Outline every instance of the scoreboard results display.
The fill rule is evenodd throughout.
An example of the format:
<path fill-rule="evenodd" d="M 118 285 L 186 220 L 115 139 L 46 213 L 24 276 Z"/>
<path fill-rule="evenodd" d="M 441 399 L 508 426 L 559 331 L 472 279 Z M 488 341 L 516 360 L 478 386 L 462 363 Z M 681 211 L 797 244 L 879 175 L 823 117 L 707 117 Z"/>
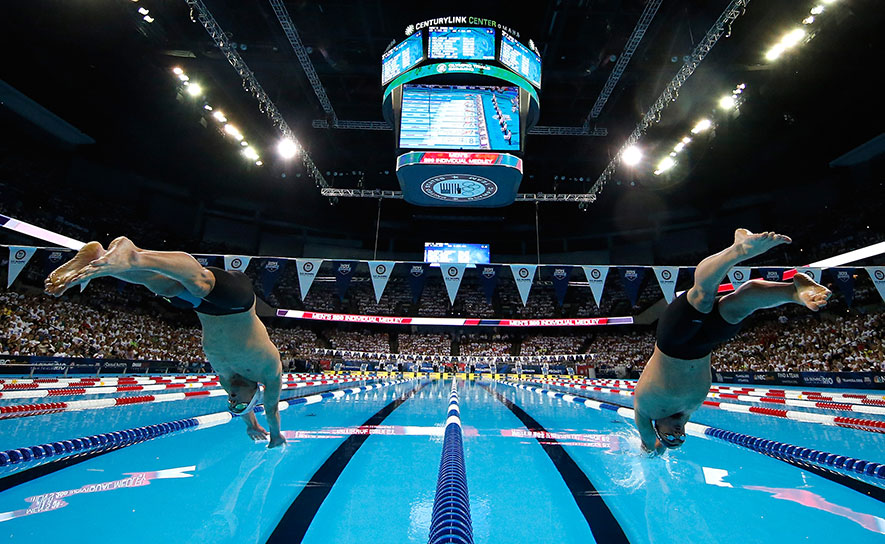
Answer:
<path fill-rule="evenodd" d="M 440 264 L 459 263 L 471 265 L 480 264 L 488 264 L 490 261 L 490 249 L 488 244 L 453 243 L 443 242 L 425 242 L 424 247 L 424 262 L 431 263 L 431 266 L 437 266 Z"/>
<path fill-rule="evenodd" d="M 429 32 L 429 58 L 434 59 L 490 60 L 495 59 L 495 30 L 491 28 L 479 27 L 430 27 Z"/>
<path fill-rule="evenodd" d="M 424 59 L 423 41 L 421 33 L 416 33 L 411 36 L 382 55 L 382 85 L 385 85 L 399 75 L 416 65 Z"/>
<path fill-rule="evenodd" d="M 403 89 L 399 147 L 403 149 L 493 150 L 508 151 L 520 151 L 519 95 L 517 87 L 499 87 L 456 85 L 434 85 L 406 84 Z"/>
<path fill-rule="evenodd" d="M 509 68 L 524 77 L 535 86 L 540 88 L 541 84 L 541 66 L 540 57 L 534 52 L 517 41 L 506 32 L 502 32 L 501 48 L 500 53 L 500 61 Z"/>

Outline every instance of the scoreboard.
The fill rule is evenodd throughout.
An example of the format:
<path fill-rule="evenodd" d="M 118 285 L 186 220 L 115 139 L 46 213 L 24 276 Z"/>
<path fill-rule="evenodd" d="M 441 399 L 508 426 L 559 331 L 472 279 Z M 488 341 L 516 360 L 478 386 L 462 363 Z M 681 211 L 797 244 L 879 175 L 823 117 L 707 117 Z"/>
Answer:
<path fill-rule="evenodd" d="M 535 86 L 540 88 L 541 84 L 541 69 L 540 56 L 517 41 L 506 32 L 502 32 L 501 48 L 500 53 L 500 61 L 509 68 L 524 77 Z"/>
<path fill-rule="evenodd" d="M 382 85 L 385 85 L 399 75 L 416 65 L 424 59 L 423 39 L 421 33 L 416 33 L 411 36 L 385 53 L 382 57 Z"/>
<path fill-rule="evenodd" d="M 491 28 L 477 27 L 431 27 L 429 31 L 429 58 L 434 59 L 492 60 L 495 58 L 495 30 Z"/>

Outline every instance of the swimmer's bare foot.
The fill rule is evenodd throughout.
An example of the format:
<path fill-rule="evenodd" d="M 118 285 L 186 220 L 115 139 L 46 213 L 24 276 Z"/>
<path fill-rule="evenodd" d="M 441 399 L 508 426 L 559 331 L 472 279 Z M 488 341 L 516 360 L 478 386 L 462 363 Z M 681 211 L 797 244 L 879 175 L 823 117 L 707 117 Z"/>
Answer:
<path fill-rule="evenodd" d="M 108 245 L 108 250 L 102 256 L 92 261 L 75 275 L 74 281 L 80 282 L 90 280 L 97 277 L 118 275 L 138 268 L 138 254 L 139 250 L 132 241 L 125 237 L 118 237 Z"/>
<path fill-rule="evenodd" d="M 832 293 L 829 289 L 817 283 L 804 273 L 798 273 L 793 277 L 793 281 L 796 291 L 794 298 L 796 303 L 804 305 L 813 311 L 818 311 L 826 305 Z"/>
<path fill-rule="evenodd" d="M 787 236 L 770 232 L 766 232 L 754 234 L 746 229 L 740 228 L 735 231 L 734 243 L 733 247 L 737 250 L 742 259 L 748 259 L 764 253 L 778 245 L 792 242 L 791 238 Z"/>
<path fill-rule="evenodd" d="M 94 241 L 88 243 L 70 260 L 50 273 L 44 281 L 45 292 L 56 297 L 60 296 L 68 289 L 79 283 L 74 281 L 76 275 L 92 262 L 96 259 L 100 258 L 105 254 L 105 250 L 100 243 Z"/>

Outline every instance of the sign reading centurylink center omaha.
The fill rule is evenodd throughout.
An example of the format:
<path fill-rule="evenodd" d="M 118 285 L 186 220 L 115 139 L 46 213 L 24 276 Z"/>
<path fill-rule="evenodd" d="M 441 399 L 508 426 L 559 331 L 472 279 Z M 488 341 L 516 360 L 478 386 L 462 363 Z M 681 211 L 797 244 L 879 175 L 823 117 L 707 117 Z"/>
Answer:
<path fill-rule="evenodd" d="M 423 21 L 406 27 L 406 35 L 410 35 L 415 32 L 431 26 L 450 25 L 472 25 L 493 27 L 504 30 L 517 37 L 521 37 L 518 32 L 493 20 L 478 17 L 466 16 L 449 16 Z"/>

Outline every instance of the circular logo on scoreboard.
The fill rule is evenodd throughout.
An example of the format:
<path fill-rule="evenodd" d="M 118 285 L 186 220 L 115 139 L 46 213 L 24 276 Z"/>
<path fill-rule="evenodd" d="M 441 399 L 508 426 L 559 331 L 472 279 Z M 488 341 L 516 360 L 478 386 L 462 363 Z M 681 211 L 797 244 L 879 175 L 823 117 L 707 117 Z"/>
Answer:
<path fill-rule="evenodd" d="M 439 63 L 441 64 L 437 64 L 436 69 L 438 73 L 443 73 L 447 71 L 447 65 L 444 63 Z"/>
<path fill-rule="evenodd" d="M 14 255 L 15 260 L 22 260 L 24 259 L 26 255 L 26 251 L 24 250 L 20 250 L 16 251 L 15 256 Z"/>
<path fill-rule="evenodd" d="M 231 265 L 233 269 L 238 269 L 242 266 L 242 262 L 240 258 L 236 258 L 231 261 Z"/>
<path fill-rule="evenodd" d="M 435 199 L 452 202 L 470 202 L 488 199 L 497 193 L 498 187 L 492 180 L 477 175 L 445 174 L 426 179 L 421 185 L 421 191 L 428 196 Z"/>

